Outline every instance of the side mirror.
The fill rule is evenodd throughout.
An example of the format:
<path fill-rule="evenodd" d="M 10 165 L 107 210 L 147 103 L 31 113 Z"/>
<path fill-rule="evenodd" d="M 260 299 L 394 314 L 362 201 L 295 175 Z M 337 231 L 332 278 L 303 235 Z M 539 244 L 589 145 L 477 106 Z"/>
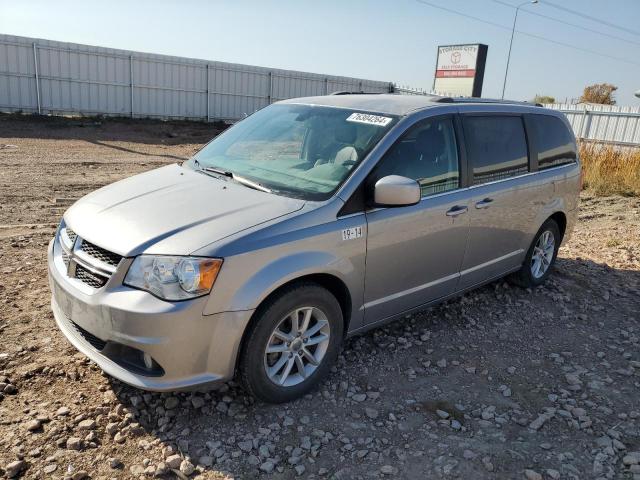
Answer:
<path fill-rule="evenodd" d="M 421 191 L 419 183 L 415 180 L 406 177 L 395 175 L 390 175 L 380 179 L 375 183 L 374 190 L 374 205 L 381 207 L 392 207 L 407 206 L 417 204 L 421 198 Z"/>

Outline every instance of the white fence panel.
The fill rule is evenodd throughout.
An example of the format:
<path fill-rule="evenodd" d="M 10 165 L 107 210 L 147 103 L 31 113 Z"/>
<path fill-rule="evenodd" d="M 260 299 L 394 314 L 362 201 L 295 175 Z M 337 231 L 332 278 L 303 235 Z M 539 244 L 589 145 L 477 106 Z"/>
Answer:
<path fill-rule="evenodd" d="M 0 34 L 0 110 L 9 112 L 18 111 L 51 114 L 95 114 L 138 117 L 177 118 L 208 120 L 237 120 L 277 100 L 305 96 L 322 95 L 341 90 L 376 92 L 388 92 L 392 87 L 392 83 L 347 77 L 332 76 L 311 73 L 136 52 Z"/>
<path fill-rule="evenodd" d="M 610 105 L 588 104 L 550 104 L 545 107 L 563 112 L 567 117 L 578 139 L 629 146 L 640 146 L 640 107 L 634 107 Z"/>

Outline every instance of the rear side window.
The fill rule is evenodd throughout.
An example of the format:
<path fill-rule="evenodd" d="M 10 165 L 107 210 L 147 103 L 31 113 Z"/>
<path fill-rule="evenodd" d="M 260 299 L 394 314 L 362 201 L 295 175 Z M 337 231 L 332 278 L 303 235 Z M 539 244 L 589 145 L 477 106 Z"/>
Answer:
<path fill-rule="evenodd" d="M 558 166 L 576 162 L 576 153 L 575 144 L 571 134 L 568 129 L 562 121 L 555 117 L 547 115 L 531 115 L 529 118 L 533 137 L 536 143 L 538 152 L 538 169 L 541 170 Z"/>
<path fill-rule="evenodd" d="M 522 118 L 518 116 L 469 116 L 464 118 L 464 129 L 468 153 L 472 167 L 474 185 L 500 180 L 520 175 L 528 172 L 528 150 Z"/>

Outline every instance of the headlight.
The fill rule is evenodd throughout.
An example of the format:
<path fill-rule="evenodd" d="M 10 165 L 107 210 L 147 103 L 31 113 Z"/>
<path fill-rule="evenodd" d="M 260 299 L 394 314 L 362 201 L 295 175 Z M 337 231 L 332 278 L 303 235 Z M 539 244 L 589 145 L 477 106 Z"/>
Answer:
<path fill-rule="evenodd" d="M 158 297 L 166 300 L 175 301 L 193 298 L 209 293 L 217 277 L 223 261 L 215 258 L 144 255 L 135 258 L 125 277 L 124 284 L 129 286 L 147 291 Z"/>

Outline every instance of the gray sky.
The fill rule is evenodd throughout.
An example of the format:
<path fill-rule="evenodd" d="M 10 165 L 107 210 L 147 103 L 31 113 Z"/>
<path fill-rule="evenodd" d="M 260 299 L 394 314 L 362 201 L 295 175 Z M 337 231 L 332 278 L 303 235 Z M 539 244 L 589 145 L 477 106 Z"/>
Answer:
<path fill-rule="evenodd" d="M 433 79 L 437 44 L 486 43 L 489 47 L 483 97 L 500 97 L 514 9 L 501 3 L 516 5 L 522 3 L 515 0 L 330 0 L 318 1 L 296 0 L 180 0 L 97 1 L 93 0 L 0 0 L 0 33 L 12 34 L 110 47 L 239 63 L 360 77 L 429 89 Z M 579 97 L 585 85 L 606 82 L 618 85 L 617 100 L 620 105 L 640 105 L 640 100 L 632 95 L 640 86 L 640 0 L 544 0 L 536 5 L 527 5 L 520 10 L 517 29 L 542 39 L 516 33 L 506 97 L 526 100 L 538 93 L 554 96 L 559 100 Z M 538 16 L 533 12 L 599 32 L 603 35 Z M 596 21 L 566 12 L 564 7 L 601 20 Z M 433 6 L 454 10 L 485 21 L 469 18 Z M 581 50 L 550 42 L 544 39 L 572 45 Z"/>

